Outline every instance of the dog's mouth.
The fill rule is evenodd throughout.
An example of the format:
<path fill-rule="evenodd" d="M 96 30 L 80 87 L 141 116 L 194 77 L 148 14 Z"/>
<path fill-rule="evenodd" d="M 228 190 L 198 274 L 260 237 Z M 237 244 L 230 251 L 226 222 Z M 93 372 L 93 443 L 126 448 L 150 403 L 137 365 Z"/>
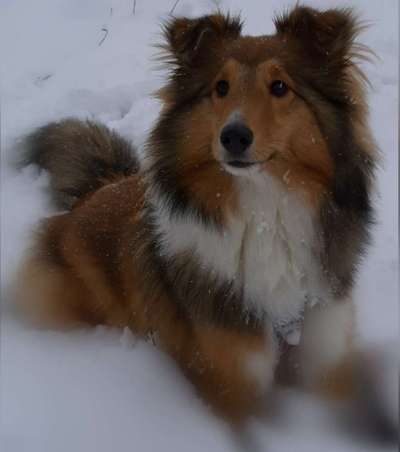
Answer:
<path fill-rule="evenodd" d="M 231 160 L 233 161 L 228 161 L 224 162 L 226 166 L 227 165 L 236 168 L 248 168 L 255 165 L 259 164 L 261 162 L 251 162 L 236 160 Z"/>
<path fill-rule="evenodd" d="M 269 157 L 263 160 L 250 161 L 246 160 L 225 160 L 222 162 L 224 166 L 233 168 L 238 169 L 247 169 L 253 167 L 260 166 L 270 161 L 276 157 L 276 152 L 273 152 Z"/>

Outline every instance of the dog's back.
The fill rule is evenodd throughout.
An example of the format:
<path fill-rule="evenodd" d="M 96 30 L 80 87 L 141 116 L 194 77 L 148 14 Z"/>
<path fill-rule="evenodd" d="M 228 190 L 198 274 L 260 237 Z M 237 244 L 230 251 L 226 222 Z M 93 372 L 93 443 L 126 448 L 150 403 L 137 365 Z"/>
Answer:
<path fill-rule="evenodd" d="M 21 312 L 38 326 L 69 328 L 84 323 L 92 324 L 107 323 L 120 326 L 126 323 L 127 314 L 117 294 L 120 286 L 114 275 L 121 271 L 121 248 L 127 247 L 122 238 L 135 211 L 135 205 L 140 206 L 143 199 L 143 186 L 140 182 L 139 164 L 134 147 L 126 140 L 100 123 L 75 119 L 68 119 L 51 123 L 35 131 L 26 138 L 26 150 L 21 161 L 21 165 L 34 164 L 48 172 L 50 180 L 50 194 L 57 208 L 70 211 L 44 220 L 37 230 L 36 243 L 27 257 L 19 275 L 20 281 L 17 299 Z"/>

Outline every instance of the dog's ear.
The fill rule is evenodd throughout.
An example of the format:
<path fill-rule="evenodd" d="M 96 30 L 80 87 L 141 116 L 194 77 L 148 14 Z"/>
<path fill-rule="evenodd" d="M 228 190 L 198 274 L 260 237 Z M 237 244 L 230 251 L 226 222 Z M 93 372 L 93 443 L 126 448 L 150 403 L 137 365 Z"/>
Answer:
<path fill-rule="evenodd" d="M 297 6 L 290 12 L 278 17 L 274 20 L 278 36 L 280 35 L 289 39 L 295 39 L 304 49 L 309 57 L 319 64 L 336 65 L 341 65 L 346 64 L 351 57 L 355 39 L 359 32 L 364 28 L 356 19 L 351 9 L 332 9 L 320 12 L 309 7 Z"/>
<path fill-rule="evenodd" d="M 217 55 L 219 50 L 223 48 L 224 44 L 229 40 L 234 40 L 240 36 L 242 25 L 240 18 L 236 16 L 232 17 L 229 15 L 215 14 L 194 19 L 184 18 L 175 18 L 165 24 L 164 29 L 164 33 L 166 44 L 164 48 L 172 58 L 171 62 L 187 68 L 197 67 L 214 55 Z"/>

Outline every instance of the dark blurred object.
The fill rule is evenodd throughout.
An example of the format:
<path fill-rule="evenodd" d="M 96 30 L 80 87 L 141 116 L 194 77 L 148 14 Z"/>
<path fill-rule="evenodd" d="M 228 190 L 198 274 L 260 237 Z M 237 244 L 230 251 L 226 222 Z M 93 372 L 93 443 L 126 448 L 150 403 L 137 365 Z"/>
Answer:
<path fill-rule="evenodd" d="M 376 441 L 393 444 L 399 441 L 399 354 L 398 343 L 391 342 L 367 348 L 357 354 L 355 366 L 355 378 L 359 383 L 356 388 L 356 397 L 350 409 L 345 417 L 346 423 L 356 435 L 367 437 Z"/>

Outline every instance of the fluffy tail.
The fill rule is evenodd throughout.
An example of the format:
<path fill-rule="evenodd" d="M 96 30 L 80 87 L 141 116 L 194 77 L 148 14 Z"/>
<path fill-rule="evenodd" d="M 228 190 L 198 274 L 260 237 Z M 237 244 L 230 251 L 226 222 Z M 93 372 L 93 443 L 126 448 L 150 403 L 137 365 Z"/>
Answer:
<path fill-rule="evenodd" d="M 128 176 L 138 171 L 139 165 L 135 150 L 125 139 L 101 124 L 90 121 L 82 121 L 74 119 L 66 119 L 56 123 L 51 123 L 40 128 L 27 137 L 26 146 L 26 151 L 22 160 L 22 165 L 35 164 L 49 172 L 51 194 L 57 206 L 64 209 L 71 209 L 76 201 L 84 197 L 107 183 L 119 178 Z"/>

